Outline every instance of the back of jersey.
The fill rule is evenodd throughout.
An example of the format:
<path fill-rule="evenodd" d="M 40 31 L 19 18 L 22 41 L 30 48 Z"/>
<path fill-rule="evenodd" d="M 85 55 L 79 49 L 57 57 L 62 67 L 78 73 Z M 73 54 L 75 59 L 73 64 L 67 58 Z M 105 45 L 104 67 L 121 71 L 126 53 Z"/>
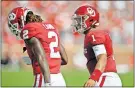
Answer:
<path fill-rule="evenodd" d="M 52 74 L 57 73 L 61 72 L 60 71 L 61 62 L 60 49 L 59 44 L 60 46 L 59 39 L 60 41 L 59 35 L 57 31 L 54 27 L 54 26 L 48 23 L 30 23 L 28 24 L 24 27 L 24 28 L 21 33 L 22 34 L 22 38 L 25 39 L 32 38 L 30 37 L 35 37 L 39 40 L 42 45 L 44 49 L 45 55 L 49 65 L 50 71 Z M 31 51 L 29 51 L 29 47 L 27 47 L 28 53 L 32 61 L 33 71 L 34 69 L 34 74 L 40 73 L 41 71 L 37 61 L 34 58 L 34 54 L 33 56 Z"/>
<path fill-rule="evenodd" d="M 46 23 L 42 23 L 43 29 L 41 29 L 41 34 L 39 35 L 41 43 L 42 44 L 46 54 L 46 57 L 48 61 L 51 73 L 58 73 L 60 70 L 61 61 L 60 50 L 60 46 L 59 48 L 60 44 L 60 40 L 59 35 L 57 31 L 54 27 L 53 25 Z"/>

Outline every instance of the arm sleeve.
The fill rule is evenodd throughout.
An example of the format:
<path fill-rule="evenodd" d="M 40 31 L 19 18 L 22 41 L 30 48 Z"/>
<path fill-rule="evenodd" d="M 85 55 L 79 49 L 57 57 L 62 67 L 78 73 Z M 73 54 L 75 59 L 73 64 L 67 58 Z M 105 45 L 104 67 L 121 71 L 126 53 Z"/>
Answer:
<path fill-rule="evenodd" d="M 106 50 L 104 44 L 99 44 L 101 45 L 96 45 L 92 47 L 96 57 L 101 54 L 106 54 Z"/>
<path fill-rule="evenodd" d="M 96 57 L 101 54 L 106 54 L 105 41 L 105 35 L 101 33 L 94 33 L 90 35 L 89 36 L 89 41 L 92 46 L 93 51 L 94 51 Z"/>

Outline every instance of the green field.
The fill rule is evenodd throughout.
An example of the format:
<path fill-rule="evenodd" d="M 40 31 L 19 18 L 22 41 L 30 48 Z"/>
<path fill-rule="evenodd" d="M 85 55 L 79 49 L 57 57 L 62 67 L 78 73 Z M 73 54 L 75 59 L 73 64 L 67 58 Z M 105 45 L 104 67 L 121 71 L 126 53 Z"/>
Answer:
<path fill-rule="evenodd" d="M 32 73 L 32 72 L 25 71 L 13 72 L 2 71 L 2 83 L 1 83 L 3 87 L 6 86 L 6 87 L 13 86 L 31 86 L 33 85 L 33 81 L 34 79 Z M 89 76 L 87 71 L 86 70 L 82 70 L 70 69 L 71 70 L 62 69 L 62 72 L 67 84 L 67 86 L 82 86 L 84 83 L 88 78 L 88 76 Z M 130 72 L 125 74 L 120 74 L 120 76 L 122 80 L 123 86 L 132 87 L 134 85 L 133 82 L 134 77 L 133 76 L 133 71 Z"/>

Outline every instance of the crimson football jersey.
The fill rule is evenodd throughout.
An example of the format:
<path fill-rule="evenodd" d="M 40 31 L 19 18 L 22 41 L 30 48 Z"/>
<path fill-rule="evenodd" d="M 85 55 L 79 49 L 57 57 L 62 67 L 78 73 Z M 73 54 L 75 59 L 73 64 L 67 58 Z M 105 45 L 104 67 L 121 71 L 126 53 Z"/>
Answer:
<path fill-rule="evenodd" d="M 59 40 L 59 35 L 57 31 L 54 27 L 54 26 L 48 23 L 41 23 L 33 22 L 35 23 L 30 23 L 26 24 L 22 31 L 21 32 L 21 38 L 25 40 L 25 39 L 29 39 L 33 37 L 36 37 L 38 40 L 39 38 L 39 40 L 42 45 L 43 46 L 46 57 L 47 60 L 49 65 L 50 71 L 51 74 L 55 74 L 60 72 L 61 58 L 59 51 L 60 49 L 59 44 L 60 46 L 59 42 L 60 38 Z M 31 60 L 34 73 L 35 74 L 37 74 L 41 73 L 40 67 L 37 60 L 35 59 L 34 55 L 31 51 L 29 47 L 28 48 L 27 43 L 26 45 L 27 51 L 29 56 Z"/>
<path fill-rule="evenodd" d="M 115 61 L 113 55 L 112 41 L 108 33 L 102 30 L 91 30 L 90 32 L 85 35 L 84 46 L 84 54 L 87 59 L 87 67 L 90 73 L 92 73 L 94 70 L 97 63 L 96 54 L 93 49 L 94 46 L 103 45 L 105 49 L 106 50 L 100 49 L 101 52 L 105 51 L 107 55 L 107 62 L 104 72 L 117 72 L 116 67 Z M 95 50 L 96 52 L 96 49 Z"/>

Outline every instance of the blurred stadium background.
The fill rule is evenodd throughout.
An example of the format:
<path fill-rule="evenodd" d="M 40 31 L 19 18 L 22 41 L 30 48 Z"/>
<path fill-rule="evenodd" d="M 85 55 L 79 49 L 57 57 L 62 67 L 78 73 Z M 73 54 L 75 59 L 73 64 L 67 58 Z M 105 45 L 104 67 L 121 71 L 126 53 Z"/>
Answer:
<path fill-rule="evenodd" d="M 114 50 L 114 54 L 117 65 L 117 69 L 120 76 L 122 80 L 123 86 L 132 86 L 134 85 L 133 62 L 133 32 L 134 28 L 133 13 L 133 1 L 96 1 L 92 0 L 94 1 L 1 1 L 2 7 L 2 54 L 1 63 L 2 63 L 1 67 L 2 72 L 1 85 L 4 86 L 32 86 L 34 78 L 33 78 L 31 66 L 30 65 L 26 65 L 22 59 L 22 58 L 27 57 L 27 53 L 23 53 L 23 48 L 22 48 L 24 45 L 23 41 L 19 41 L 13 36 L 8 28 L 7 23 L 7 19 L 9 11 L 11 11 L 14 7 L 21 6 L 27 7 L 31 9 L 38 14 L 40 14 L 43 19 L 55 25 L 59 31 L 59 32 L 61 36 L 61 40 L 65 47 L 68 55 L 69 61 L 68 65 L 66 66 L 62 66 L 61 70 L 65 78 L 68 87 L 69 86 L 83 86 L 84 82 L 88 79 L 89 75 L 87 70 L 85 66 L 86 60 L 84 56 L 83 55 L 83 35 L 75 34 L 72 33 L 71 21 L 71 17 L 76 8 L 81 5 L 85 4 L 89 4 L 97 8 L 100 13 L 100 29 L 108 31 L 112 37 Z"/>

